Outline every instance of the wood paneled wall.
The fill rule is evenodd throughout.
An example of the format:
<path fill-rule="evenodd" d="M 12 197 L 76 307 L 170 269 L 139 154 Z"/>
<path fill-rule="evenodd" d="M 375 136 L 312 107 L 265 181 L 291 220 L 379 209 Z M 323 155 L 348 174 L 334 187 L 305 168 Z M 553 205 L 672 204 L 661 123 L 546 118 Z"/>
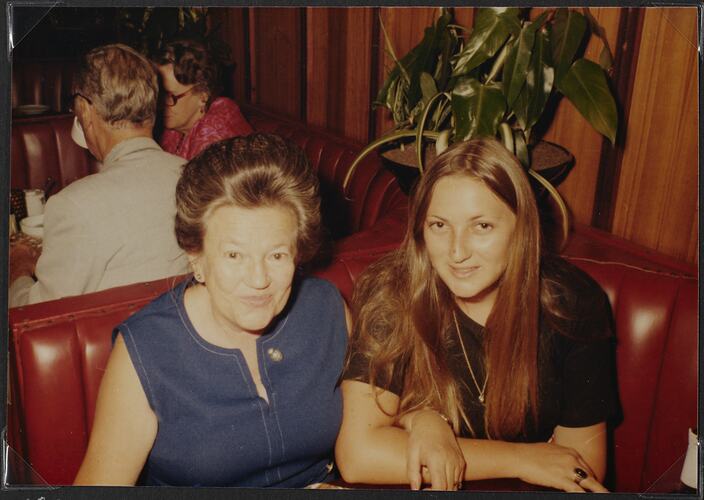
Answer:
<path fill-rule="evenodd" d="M 694 7 L 662 8 L 622 8 L 604 7 L 589 9 L 604 28 L 615 59 L 612 80 L 621 113 L 619 138 L 615 147 L 593 130 L 566 99 L 561 99 L 545 138 L 567 147 L 576 157 L 575 167 L 560 188 L 576 222 L 593 225 L 679 259 L 696 264 L 698 257 L 698 132 L 697 12 Z M 221 32 L 232 48 L 237 67 L 233 76 L 234 94 L 239 99 L 326 128 L 364 144 L 394 126 L 384 109 L 372 111 L 371 103 L 393 62 L 387 51 L 381 26 L 382 22 L 399 58 L 422 39 L 424 29 L 438 17 L 437 8 L 372 8 L 251 8 L 212 9 L 213 21 L 221 23 Z M 456 23 L 469 27 L 473 24 L 475 8 L 455 8 Z M 602 42 L 594 36 L 586 49 L 586 56 L 596 61 Z"/>

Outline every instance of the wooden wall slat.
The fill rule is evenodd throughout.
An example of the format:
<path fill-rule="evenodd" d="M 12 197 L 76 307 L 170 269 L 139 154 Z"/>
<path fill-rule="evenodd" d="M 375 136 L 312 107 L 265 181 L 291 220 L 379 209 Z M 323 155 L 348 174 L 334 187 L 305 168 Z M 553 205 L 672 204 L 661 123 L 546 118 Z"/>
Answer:
<path fill-rule="evenodd" d="M 567 178 L 558 188 L 570 209 L 574 220 L 579 223 L 590 224 L 592 217 L 593 206 L 602 146 L 602 136 L 592 128 L 576 109 L 566 98 L 562 98 L 555 114 L 555 119 L 544 135 L 544 139 L 557 143 L 568 149 L 575 157 L 575 166 Z M 591 12 L 605 30 L 611 47 L 615 47 L 618 32 L 620 9 L 612 8 L 591 8 Z M 585 57 L 593 61 L 597 61 L 603 43 L 594 35 L 585 50 Z"/>
<path fill-rule="evenodd" d="M 373 12 L 372 8 L 316 8 L 307 8 L 307 81 L 307 119 L 308 123 L 320 126 L 365 144 L 369 139 L 369 119 L 371 111 L 372 94 L 371 89 Z"/>
<path fill-rule="evenodd" d="M 252 66 L 251 98 L 253 103 L 262 107 L 296 119 L 303 118 L 302 93 L 305 74 L 303 69 L 304 17 L 304 8 L 265 8 L 255 7 L 250 9 L 250 58 Z"/>
<path fill-rule="evenodd" d="M 619 25 L 617 46 L 613 48 L 614 56 L 614 63 L 612 85 L 618 98 L 617 104 L 620 116 L 615 146 L 603 140 L 591 224 L 595 227 L 609 231 L 612 226 L 617 186 L 618 186 L 625 142 L 628 134 L 627 118 L 630 113 L 633 91 L 633 81 L 635 77 L 637 56 L 640 46 L 645 8 L 626 8 L 621 10 Z"/>
<path fill-rule="evenodd" d="M 247 9 L 239 7 L 225 8 L 214 8 L 209 8 L 209 16 L 212 26 L 219 26 L 219 32 L 222 40 L 230 46 L 231 52 L 231 59 L 234 66 L 231 73 L 226 76 L 231 86 L 224 92 L 232 97 L 238 102 L 246 102 L 250 100 L 249 93 L 249 53 L 248 40 Z"/>
<path fill-rule="evenodd" d="M 660 8 L 647 10 L 634 85 L 633 101 L 629 118 L 629 131 L 622 164 L 612 232 L 628 239 L 677 258 L 696 262 L 696 252 L 698 209 L 698 114 L 697 13 L 695 8 Z"/>
<path fill-rule="evenodd" d="M 576 156 L 576 166 L 560 188 L 577 222 L 589 224 L 598 219 L 600 227 L 645 246 L 694 263 L 698 257 L 698 150 L 696 8 L 646 8 L 632 20 L 625 20 L 626 8 L 591 8 L 593 14 L 604 27 L 613 52 L 634 49 L 619 68 L 619 92 L 626 88 L 630 105 L 622 119 L 626 131 L 624 144 L 614 151 L 565 98 L 558 105 L 553 123 L 543 136 L 568 148 Z M 439 15 L 438 7 L 405 8 L 249 8 L 250 35 L 248 44 L 252 85 L 251 101 L 272 111 L 303 119 L 364 143 L 394 127 L 386 109 L 371 111 L 371 104 L 393 62 L 387 51 L 378 19 L 382 19 L 399 58 L 420 41 L 424 31 Z M 629 25 L 631 35 L 620 40 L 632 41 L 634 33 L 640 33 L 639 47 L 617 47 L 620 26 Z M 454 8 L 457 23 L 472 27 L 475 8 Z M 587 57 L 597 61 L 602 42 L 594 37 L 586 50 Z M 239 36 L 237 13 L 228 14 L 229 36 Z M 597 217 L 596 210 L 605 207 L 612 211 L 605 217 Z M 616 168 L 619 175 L 604 175 Z M 609 194 L 602 184 L 609 181 Z"/>

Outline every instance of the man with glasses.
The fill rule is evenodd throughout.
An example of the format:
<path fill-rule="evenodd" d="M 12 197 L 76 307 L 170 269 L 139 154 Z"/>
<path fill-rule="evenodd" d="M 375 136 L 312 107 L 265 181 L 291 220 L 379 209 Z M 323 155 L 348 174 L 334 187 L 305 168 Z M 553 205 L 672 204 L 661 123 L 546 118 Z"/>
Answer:
<path fill-rule="evenodd" d="M 87 293 L 127 284 L 152 280 L 185 273 L 188 269 L 186 257 L 176 242 L 174 233 L 175 189 L 184 159 L 165 152 L 152 138 L 158 98 L 158 80 L 151 63 L 137 52 L 127 46 L 116 44 L 95 48 L 87 54 L 74 79 L 73 92 L 73 108 L 83 131 L 88 149 L 102 164 L 99 172 L 74 182 L 49 199 L 45 206 L 43 248 L 38 260 L 23 246 L 14 247 L 10 254 L 10 307 Z"/>

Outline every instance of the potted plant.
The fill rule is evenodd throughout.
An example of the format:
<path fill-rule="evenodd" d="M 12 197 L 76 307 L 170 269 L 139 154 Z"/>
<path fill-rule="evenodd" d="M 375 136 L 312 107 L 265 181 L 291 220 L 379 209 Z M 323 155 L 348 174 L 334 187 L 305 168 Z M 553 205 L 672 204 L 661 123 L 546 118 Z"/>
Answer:
<path fill-rule="evenodd" d="M 546 111 L 549 100 L 564 95 L 595 129 L 614 143 L 617 129 L 617 112 L 615 100 L 610 90 L 606 71 L 611 67 L 611 55 L 603 30 L 585 7 L 581 13 L 574 9 L 562 8 L 548 9 L 532 21 L 530 9 L 508 8 L 479 8 L 471 30 L 453 23 L 451 10 L 442 9 L 436 22 L 426 29 L 422 41 L 399 60 L 381 23 L 388 50 L 395 63 L 373 105 L 389 108 L 396 128 L 363 149 L 348 172 L 345 185 L 360 160 L 375 148 L 392 146 L 395 153 L 410 150 L 415 157 L 410 164 L 422 173 L 427 158 L 441 152 L 451 143 L 482 136 L 496 136 L 520 160 L 527 170 L 555 199 L 561 210 L 563 233 L 566 237 L 569 224 L 567 209 L 557 191 L 537 170 L 545 171 L 546 167 L 536 156 L 550 146 L 539 145 L 538 126 L 545 127 L 552 116 Z M 593 33 L 605 44 L 598 63 L 579 56 L 580 50 Z M 574 159 L 565 149 L 555 146 L 565 158 L 547 174 L 557 182 Z M 434 142 L 435 148 L 423 147 Z"/>

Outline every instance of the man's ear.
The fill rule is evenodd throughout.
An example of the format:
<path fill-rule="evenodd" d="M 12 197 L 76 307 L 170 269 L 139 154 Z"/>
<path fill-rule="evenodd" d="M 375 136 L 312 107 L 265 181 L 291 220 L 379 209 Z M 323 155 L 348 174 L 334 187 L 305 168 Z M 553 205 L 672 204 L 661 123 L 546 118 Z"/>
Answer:
<path fill-rule="evenodd" d="M 94 119 L 95 121 L 95 110 L 93 106 L 85 102 L 81 98 L 81 102 L 76 105 L 75 113 L 79 120 L 84 131 L 84 132 L 95 126 Z"/>

